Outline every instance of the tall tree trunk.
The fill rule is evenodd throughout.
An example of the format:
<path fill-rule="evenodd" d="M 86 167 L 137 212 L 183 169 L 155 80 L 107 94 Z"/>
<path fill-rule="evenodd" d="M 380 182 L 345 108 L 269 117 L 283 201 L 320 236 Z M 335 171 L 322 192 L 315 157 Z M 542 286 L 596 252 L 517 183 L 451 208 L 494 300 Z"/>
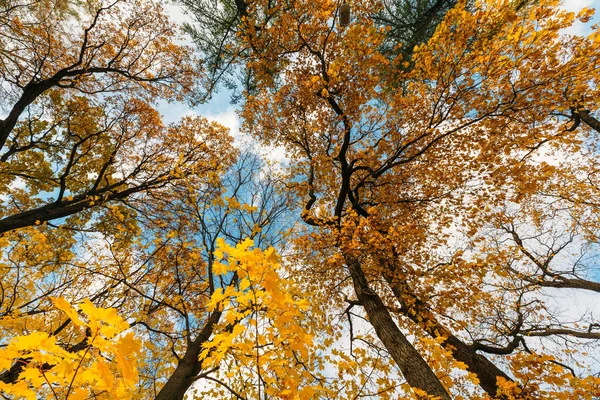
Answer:
<path fill-rule="evenodd" d="M 429 394 L 445 400 L 450 400 L 450 396 L 429 366 L 397 326 L 382 300 L 370 287 L 358 260 L 347 255 L 344 260 L 348 266 L 358 300 L 364 308 L 371 324 L 374 328 L 379 338 L 400 369 L 404 377 L 411 386 L 422 390 Z"/>
<path fill-rule="evenodd" d="M 155 398 L 155 400 L 183 400 L 186 392 L 195 381 L 197 376 L 202 371 L 202 363 L 199 357 L 204 342 L 208 341 L 213 331 L 221 316 L 222 312 L 216 310 L 209 317 L 204 327 L 195 340 L 189 343 L 184 355 L 180 360 L 175 370 Z"/>

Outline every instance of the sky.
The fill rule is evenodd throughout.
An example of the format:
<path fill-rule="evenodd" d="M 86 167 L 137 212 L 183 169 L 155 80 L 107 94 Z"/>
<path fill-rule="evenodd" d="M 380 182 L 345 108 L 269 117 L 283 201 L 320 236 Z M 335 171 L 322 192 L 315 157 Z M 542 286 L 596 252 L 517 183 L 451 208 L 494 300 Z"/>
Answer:
<path fill-rule="evenodd" d="M 182 117 L 186 115 L 201 115 L 212 121 L 215 121 L 229 128 L 231 135 L 236 138 L 240 138 L 240 122 L 237 113 L 237 106 L 230 104 L 230 94 L 227 90 L 223 89 L 214 94 L 209 102 L 202 104 L 192 109 L 186 106 L 185 104 L 161 102 L 158 108 L 163 116 L 166 123 L 176 122 Z M 167 13 L 174 22 L 180 25 L 191 20 L 182 10 L 178 5 L 170 0 L 165 6 Z M 188 44 L 193 46 L 191 40 Z"/>
<path fill-rule="evenodd" d="M 600 3 L 598 3 L 598 0 L 563 0 L 563 8 L 567 10 L 576 12 L 580 10 L 585 7 L 592 8 L 596 8 L 596 14 L 592 20 L 593 23 L 599 23 L 599 18 L 598 13 L 600 13 Z M 581 22 L 577 21 L 567 32 L 571 34 L 582 35 L 588 34 L 590 30 Z"/>

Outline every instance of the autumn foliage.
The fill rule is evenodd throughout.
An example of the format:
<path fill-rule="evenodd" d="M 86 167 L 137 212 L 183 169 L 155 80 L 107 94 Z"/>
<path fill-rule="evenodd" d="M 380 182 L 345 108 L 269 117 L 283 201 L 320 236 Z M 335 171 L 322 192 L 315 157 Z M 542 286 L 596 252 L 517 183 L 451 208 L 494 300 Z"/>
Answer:
<path fill-rule="evenodd" d="M 598 173 L 600 31 L 590 23 L 594 10 L 566 11 L 555 1 L 360 0 L 351 2 L 352 18 L 349 27 L 338 26 L 339 3 L 326 0 L 180 1 L 192 20 L 184 27 L 198 47 L 190 47 L 159 3 L 148 0 L 80 1 L 37 0 L 25 3 L 0 0 L 0 252 L 0 395 L 7 399 L 181 399 L 185 398 L 288 399 L 414 398 L 419 399 L 592 399 L 600 396 L 599 357 L 600 326 L 593 306 L 600 301 Z M 157 109 L 161 102 L 196 105 L 222 86 L 238 85 L 243 130 L 264 146 L 283 146 L 288 160 L 280 167 L 235 143 L 224 127 L 192 114 L 167 125 Z M 587 29 L 587 35 L 569 34 L 575 23 Z"/>

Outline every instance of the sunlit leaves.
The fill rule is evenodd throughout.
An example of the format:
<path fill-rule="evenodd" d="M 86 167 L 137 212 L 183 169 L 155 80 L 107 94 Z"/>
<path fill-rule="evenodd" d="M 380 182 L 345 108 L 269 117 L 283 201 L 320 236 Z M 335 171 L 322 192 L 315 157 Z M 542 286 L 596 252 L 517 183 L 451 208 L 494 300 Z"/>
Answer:
<path fill-rule="evenodd" d="M 112 309 L 97 308 L 87 300 L 74 307 L 63 298 L 53 298 L 57 311 L 56 316 L 60 318 L 60 311 L 68 316 L 73 327 L 72 334 L 80 341 L 78 345 L 69 346 L 63 337 L 51 335 L 44 332 L 35 332 L 12 339 L 4 348 L 0 349 L 0 369 L 10 369 L 15 362 L 24 366 L 16 382 L 7 384 L 0 381 L 0 387 L 4 393 L 30 398 L 67 399 L 82 399 L 92 395 L 102 398 L 130 398 L 138 381 L 137 367 L 139 360 L 141 346 L 131 331 L 127 332 L 129 325 Z"/>
<path fill-rule="evenodd" d="M 385 5 L 371 0 L 352 2 L 353 20 L 347 28 L 336 26 L 336 1 L 248 1 L 213 5 L 225 18 L 204 31 L 227 36 L 210 73 L 218 74 L 223 62 L 236 61 L 249 77 L 242 115 L 247 129 L 265 143 L 284 145 L 291 160 L 287 175 L 265 168 L 256 158 L 235 150 L 225 128 L 193 115 L 166 126 L 156 108 L 156 100 L 199 100 L 202 66 L 187 47 L 176 44 L 179 37 L 157 2 L 132 1 L 6 3 L 0 11 L 1 92 L 6 118 L 0 122 L 1 319 L 0 388 L 6 394 L 31 398 L 182 398 L 197 381 L 199 396 L 222 398 L 388 398 L 428 396 L 413 377 L 417 364 L 402 369 L 392 340 L 381 340 L 389 331 L 426 364 L 431 380 L 456 398 L 588 398 L 598 392 L 598 381 L 585 363 L 587 355 L 560 343 L 546 346 L 545 337 L 597 338 L 591 313 L 574 322 L 554 313 L 543 287 L 595 289 L 594 282 L 580 277 L 593 263 L 583 256 L 599 241 L 596 134 L 580 122 L 596 105 L 599 78 L 598 30 L 586 38 L 562 34 L 575 20 L 590 21 L 592 11 L 562 12 L 556 2 L 464 1 L 423 27 L 423 36 L 387 49 L 392 33 L 373 18 Z M 306 202 L 295 213 L 313 227 L 294 231 L 295 221 L 279 221 L 295 203 L 296 195 Z M 377 300 L 379 314 L 368 313 L 369 298 Z M 390 331 L 377 322 L 383 313 Z"/>
<path fill-rule="evenodd" d="M 229 383 L 251 398 L 264 390 L 264 395 L 286 398 L 310 399 L 323 389 L 315 379 L 311 361 L 315 356 L 315 345 L 305 313 L 309 305 L 298 289 L 281 275 L 284 271 L 279 264 L 279 259 L 274 249 L 270 248 L 264 251 L 254 248 L 252 240 L 247 239 L 233 247 L 219 239 L 216 252 L 215 273 L 234 276 L 233 285 L 217 289 L 207 304 L 208 309 L 220 309 L 225 313 L 223 324 L 211 339 L 203 345 L 204 349 L 200 355 L 204 367 L 228 365 L 223 379 L 234 379 Z M 243 384 L 245 377 L 259 380 L 258 384 Z"/>

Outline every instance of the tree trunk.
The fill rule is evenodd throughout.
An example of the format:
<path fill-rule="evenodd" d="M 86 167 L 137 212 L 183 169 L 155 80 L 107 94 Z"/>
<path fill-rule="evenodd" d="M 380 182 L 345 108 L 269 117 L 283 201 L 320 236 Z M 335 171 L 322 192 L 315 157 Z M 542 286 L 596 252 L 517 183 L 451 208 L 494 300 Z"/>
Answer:
<path fill-rule="evenodd" d="M 583 110 L 578 112 L 578 114 L 581 120 L 582 121 L 593 129 L 597 131 L 598 132 L 600 132 L 600 123 L 597 119 L 592 116 L 589 110 Z"/>
<path fill-rule="evenodd" d="M 211 314 L 202 330 L 196 339 L 189 344 L 184 355 L 180 360 L 175 370 L 155 398 L 155 400 L 183 400 L 186 392 L 195 381 L 197 376 L 202 369 L 202 363 L 199 359 L 199 355 L 202 349 L 202 344 L 208 340 L 212 334 L 214 327 L 218 322 L 221 316 L 222 312 L 216 311 Z"/>
<path fill-rule="evenodd" d="M 400 330 L 379 296 L 370 288 L 359 261 L 346 255 L 345 260 L 351 275 L 357 297 L 367 313 L 369 321 L 374 328 L 379 338 L 400 369 L 407 382 L 413 387 L 424 391 L 428 394 L 446 400 L 450 400 L 450 396 L 429 366 Z"/>
<path fill-rule="evenodd" d="M 510 377 L 498 368 L 484 356 L 476 353 L 475 349 L 465 343 L 455 336 L 443 325 L 434 316 L 425 303 L 416 297 L 406 283 L 398 283 L 387 274 L 384 277 L 390 286 L 393 293 L 402 306 L 402 310 L 404 314 L 419 326 L 423 328 L 429 335 L 435 338 L 440 336 L 446 338 L 441 344 L 447 350 L 451 351 L 454 358 L 466 364 L 467 370 L 477 375 L 479 381 L 479 386 L 484 390 L 492 397 L 496 397 L 498 389 L 497 380 L 500 376 L 508 381 L 513 381 Z"/>

